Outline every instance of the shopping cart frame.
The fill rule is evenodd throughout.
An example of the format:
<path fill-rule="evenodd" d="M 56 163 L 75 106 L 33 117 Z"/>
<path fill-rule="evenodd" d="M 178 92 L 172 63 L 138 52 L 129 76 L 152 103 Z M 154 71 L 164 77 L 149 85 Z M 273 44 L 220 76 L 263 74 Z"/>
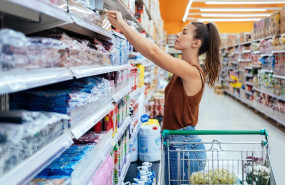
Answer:
<path fill-rule="evenodd" d="M 163 141 L 162 160 L 161 160 L 163 164 L 161 165 L 163 170 L 165 167 L 165 151 L 168 152 L 170 151 L 164 149 L 169 149 L 169 144 L 171 143 L 167 140 L 165 138 L 170 135 L 263 135 L 265 138 L 265 142 L 264 140 L 260 142 L 250 142 L 246 144 L 259 144 L 260 144 L 262 148 L 264 148 L 266 153 L 264 161 L 266 161 L 266 166 L 271 169 L 270 170 L 270 185 L 276 185 L 276 184 L 272 167 L 270 161 L 269 150 L 268 145 L 269 147 L 269 143 L 268 139 L 269 135 L 265 129 L 261 130 L 163 130 L 162 135 Z M 237 181 L 236 184 L 247 184 L 244 182 L 246 182 L 244 174 L 244 166 L 242 166 L 242 179 L 241 181 Z M 165 185 L 164 178 L 164 173 L 170 173 L 169 172 L 169 166 L 167 172 L 166 171 L 160 175 L 160 180 L 161 184 Z M 211 144 L 215 143 L 219 145 L 220 149 L 222 149 L 220 144 L 225 144 L 215 140 L 211 142 L 206 143 Z M 254 159 L 252 157 L 252 169 L 253 170 L 254 163 Z M 244 144 L 246 143 L 241 143 L 236 142 L 238 143 L 226 143 L 229 144 Z M 184 184 L 180 182 L 175 180 L 176 184 Z M 189 152 L 189 150 L 185 150 L 185 151 L 182 150 L 178 152 Z M 169 178 L 169 185 L 170 185 L 171 180 L 169 176 Z M 188 180 L 190 185 L 190 177 L 188 177 L 189 178 Z M 182 142 L 174 142 L 177 143 L 184 143 Z M 202 183 L 205 184 L 210 184 L 208 183 Z M 244 163 L 241 164 L 244 165 Z M 169 152 L 168 155 L 169 157 Z"/>

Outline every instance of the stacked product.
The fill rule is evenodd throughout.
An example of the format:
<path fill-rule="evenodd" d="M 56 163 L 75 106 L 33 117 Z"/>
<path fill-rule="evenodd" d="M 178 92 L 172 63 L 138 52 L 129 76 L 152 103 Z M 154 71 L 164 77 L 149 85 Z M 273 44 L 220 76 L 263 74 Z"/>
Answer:
<path fill-rule="evenodd" d="M 91 42 L 87 40 L 76 40 L 64 34 L 57 35 L 41 34 L 43 36 L 49 36 L 47 37 L 27 37 L 22 33 L 7 29 L 2 29 L 0 32 L 0 48 L 1 52 L 0 57 L 0 70 L 6 71 L 13 69 L 28 69 L 41 68 L 64 67 L 87 65 L 110 65 L 111 61 L 110 54 L 114 52 L 113 50 L 112 43 L 105 41 L 100 41 L 95 39 Z M 127 63 L 127 60 L 122 59 L 125 63 L 121 62 L 114 64 L 123 64 Z M 59 39 L 47 38 L 50 36 L 58 38 Z M 125 43 L 127 46 L 127 42 L 125 39 Z"/>
<path fill-rule="evenodd" d="M 65 115 L 61 114 L 46 112 L 40 112 L 18 111 L 9 111 L 7 112 L 0 112 L 0 133 L 1 141 L 0 146 L 1 148 L 0 159 L 3 164 L 4 165 L 0 165 L 0 176 L 12 169 L 15 166 L 45 146 L 53 140 L 62 135 L 67 127 L 69 117 Z"/>
<path fill-rule="evenodd" d="M 150 117 L 151 118 L 155 118 L 164 116 L 164 94 L 161 92 L 158 92 L 154 93 L 154 94 L 152 98 L 146 106 L 146 112 Z"/>
<path fill-rule="evenodd" d="M 105 79 L 98 77 L 88 77 L 90 78 L 81 79 L 71 82 L 72 83 L 61 84 L 57 86 L 56 85 L 48 90 L 41 88 L 34 90 L 30 90 L 14 94 L 11 95 L 10 101 L 11 109 L 23 109 L 37 111 L 43 111 L 56 112 L 70 115 L 71 111 L 86 104 L 98 101 L 104 97 L 107 97 L 111 91 L 109 81 Z"/>

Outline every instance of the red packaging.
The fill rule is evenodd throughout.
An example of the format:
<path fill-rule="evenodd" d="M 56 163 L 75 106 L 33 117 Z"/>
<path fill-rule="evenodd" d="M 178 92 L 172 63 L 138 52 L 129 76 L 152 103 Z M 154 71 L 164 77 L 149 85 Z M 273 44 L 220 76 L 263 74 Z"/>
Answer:
<path fill-rule="evenodd" d="M 102 121 L 99 121 L 93 128 L 94 132 L 98 133 L 102 132 Z"/>

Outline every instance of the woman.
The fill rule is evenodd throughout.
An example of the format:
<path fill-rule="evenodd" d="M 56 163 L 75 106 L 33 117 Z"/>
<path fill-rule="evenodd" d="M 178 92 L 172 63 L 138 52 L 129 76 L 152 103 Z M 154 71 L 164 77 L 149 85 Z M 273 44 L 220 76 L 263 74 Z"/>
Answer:
<path fill-rule="evenodd" d="M 174 48 L 182 51 L 182 60 L 173 57 L 162 50 L 150 41 L 142 36 L 134 30 L 123 20 L 120 12 L 107 10 L 108 18 L 112 25 L 120 30 L 134 47 L 144 56 L 160 67 L 174 74 L 165 90 L 165 111 L 163 123 L 163 129 L 176 130 L 194 130 L 198 122 L 198 118 L 199 104 L 201 100 L 205 85 L 206 79 L 212 87 L 220 72 L 220 62 L 219 55 L 220 39 L 218 31 L 216 27 L 213 23 L 206 24 L 198 22 L 192 22 L 184 28 L 182 32 L 178 33 Z M 184 155 L 178 156 L 176 152 L 166 152 L 166 156 L 170 161 L 166 160 L 165 173 L 165 184 L 169 184 L 168 179 L 173 180 L 170 184 L 180 184 L 179 181 L 183 180 L 181 184 L 188 184 L 191 173 L 205 169 L 206 153 L 197 151 L 198 152 L 189 152 Z M 169 146 L 169 150 L 205 150 L 204 144 L 173 144 Z M 169 136 L 168 140 L 176 142 L 202 142 L 198 136 L 179 136 Z M 206 57 L 204 70 L 200 67 L 198 57 L 206 52 Z M 187 160 L 179 165 L 177 161 L 182 161 L 181 157 Z M 188 163 L 187 159 L 200 159 L 192 161 Z M 168 172 L 168 165 L 170 169 Z"/>

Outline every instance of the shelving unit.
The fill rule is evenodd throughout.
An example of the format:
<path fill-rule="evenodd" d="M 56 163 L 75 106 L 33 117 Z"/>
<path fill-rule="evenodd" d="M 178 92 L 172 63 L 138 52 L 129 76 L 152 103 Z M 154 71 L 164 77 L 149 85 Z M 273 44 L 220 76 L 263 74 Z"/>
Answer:
<path fill-rule="evenodd" d="M 37 87 L 51 84 L 69 80 L 73 79 L 73 75 L 72 74 L 68 69 L 64 68 L 49 68 L 45 69 L 33 69 L 29 70 L 17 71 L 6 72 L 0 73 L 0 94 L 11 93 Z"/>
<path fill-rule="evenodd" d="M 128 170 L 131 163 L 131 154 L 129 154 L 128 153 L 126 162 L 122 170 L 121 175 L 118 182 L 118 185 L 123 185 L 123 182 L 127 173 Z"/>
<path fill-rule="evenodd" d="M 64 134 L 53 141 L 43 148 L 38 151 L 27 159 L 15 167 L 10 171 L 2 177 L 0 179 L 0 184 L 7 184 L 11 185 L 16 184 L 26 184 L 32 179 L 43 169 L 51 162 L 55 159 L 60 156 L 62 152 L 63 152 L 72 145 L 73 142 L 71 138 L 68 134 Z"/>

